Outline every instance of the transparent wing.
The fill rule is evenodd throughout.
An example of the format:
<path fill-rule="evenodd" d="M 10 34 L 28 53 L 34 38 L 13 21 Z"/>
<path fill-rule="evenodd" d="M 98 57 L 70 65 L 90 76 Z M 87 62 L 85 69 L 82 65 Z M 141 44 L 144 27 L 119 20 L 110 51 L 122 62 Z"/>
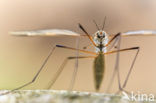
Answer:
<path fill-rule="evenodd" d="M 29 31 L 24 31 L 10 32 L 10 34 L 17 36 L 79 36 L 81 35 L 77 33 L 72 31 L 60 29 L 51 29 L 47 30 L 43 30 Z"/>
<path fill-rule="evenodd" d="M 136 31 L 130 31 L 122 33 L 122 36 L 151 36 L 156 35 L 156 30 L 138 30 Z"/>

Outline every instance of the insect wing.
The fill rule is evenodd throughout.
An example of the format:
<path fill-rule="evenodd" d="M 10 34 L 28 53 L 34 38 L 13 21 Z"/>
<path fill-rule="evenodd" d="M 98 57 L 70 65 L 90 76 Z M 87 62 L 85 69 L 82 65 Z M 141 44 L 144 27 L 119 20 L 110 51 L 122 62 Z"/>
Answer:
<path fill-rule="evenodd" d="M 130 31 L 123 33 L 122 32 L 122 36 L 152 36 L 156 35 L 156 30 L 139 30 L 135 31 Z"/>
<path fill-rule="evenodd" d="M 60 29 L 50 29 L 48 30 L 43 30 L 29 31 L 23 31 L 11 32 L 9 33 L 15 36 L 79 36 L 81 35 L 77 33 L 72 31 Z"/>

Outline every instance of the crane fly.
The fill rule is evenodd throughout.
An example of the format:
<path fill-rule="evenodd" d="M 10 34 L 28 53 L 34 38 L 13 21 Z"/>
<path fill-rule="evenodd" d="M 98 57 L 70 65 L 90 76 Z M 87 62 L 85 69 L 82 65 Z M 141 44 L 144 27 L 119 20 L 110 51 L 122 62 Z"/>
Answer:
<path fill-rule="evenodd" d="M 113 74 L 107 90 L 109 90 L 114 78 L 115 74 L 117 74 L 118 80 L 119 91 L 125 91 L 124 89 L 126 86 L 130 75 L 134 65 L 136 59 L 139 52 L 139 47 L 132 47 L 121 49 L 120 50 L 120 45 L 121 37 L 128 36 L 151 36 L 156 34 L 156 31 L 154 30 L 140 30 L 124 32 L 122 33 L 120 32 L 114 35 L 114 34 L 111 35 L 106 33 L 104 30 L 105 22 L 106 18 L 105 17 L 102 28 L 100 29 L 94 20 L 93 21 L 95 24 L 98 30 L 99 31 L 95 32 L 93 36 L 88 33 L 81 24 L 78 24 L 79 28 L 85 33 L 83 35 L 69 30 L 54 29 L 46 30 L 26 31 L 11 32 L 12 35 L 17 36 L 53 36 L 67 36 L 84 37 L 88 38 L 90 41 L 91 45 L 95 47 L 95 52 L 85 50 L 87 46 L 82 49 L 70 47 L 62 45 L 57 45 L 54 47 L 52 49 L 49 54 L 46 58 L 43 63 L 34 77 L 31 81 L 12 90 L 10 91 L 18 90 L 29 85 L 33 83 L 39 75 L 40 73 L 43 69 L 48 60 L 53 53 L 53 51 L 57 48 L 61 48 L 76 51 L 86 54 L 90 54 L 92 56 L 71 56 L 66 58 L 63 62 L 59 69 L 57 71 L 47 88 L 48 89 L 50 89 L 57 79 L 62 71 L 68 60 L 75 59 L 94 58 L 93 70 L 94 74 L 94 80 L 95 88 L 97 91 L 99 90 L 104 76 L 104 72 L 106 68 L 105 65 L 105 55 L 114 54 L 112 53 L 117 53 L 116 60 L 116 62 Z M 133 51 L 131 50 L 135 50 L 137 51 L 134 58 L 127 75 L 123 84 L 122 86 L 120 82 L 119 65 L 119 52 L 129 51 Z M 117 50 L 111 50 L 114 46 L 116 49 Z M 109 47 L 110 49 L 107 48 Z"/>

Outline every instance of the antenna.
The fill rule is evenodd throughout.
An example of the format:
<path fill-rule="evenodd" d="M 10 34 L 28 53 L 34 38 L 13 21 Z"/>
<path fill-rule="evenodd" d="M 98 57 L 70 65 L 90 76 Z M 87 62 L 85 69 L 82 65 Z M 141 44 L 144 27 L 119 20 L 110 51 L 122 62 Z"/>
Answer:
<path fill-rule="evenodd" d="M 93 20 L 93 21 L 96 26 L 98 30 L 100 30 L 95 20 Z"/>
<path fill-rule="evenodd" d="M 104 30 L 106 19 L 106 15 L 103 22 L 103 25 L 102 30 Z"/>

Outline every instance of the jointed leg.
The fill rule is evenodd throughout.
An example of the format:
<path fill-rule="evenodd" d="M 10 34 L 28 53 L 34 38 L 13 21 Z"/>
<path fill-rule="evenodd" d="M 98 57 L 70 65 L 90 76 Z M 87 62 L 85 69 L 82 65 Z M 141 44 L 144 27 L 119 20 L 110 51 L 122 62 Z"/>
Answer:
<path fill-rule="evenodd" d="M 121 33 L 117 33 L 105 46 L 107 47 L 108 46 L 118 37 L 121 36 Z"/>
<path fill-rule="evenodd" d="M 117 46 L 119 41 L 119 37 L 115 37 L 117 38 L 113 40 L 115 41 L 112 41 L 112 46 L 111 44 L 108 48 L 107 46 L 107 51 L 109 51 L 113 49 L 113 48 L 117 49 Z"/>
<path fill-rule="evenodd" d="M 116 62 L 115 67 L 117 74 L 118 84 L 119 90 L 123 91 L 123 88 L 122 90 L 121 85 L 120 72 L 119 65 L 120 57 L 120 53 L 121 52 L 117 52 L 116 57 Z M 117 51 L 121 50 L 120 49 L 121 39 L 121 35 L 117 38 L 119 38 L 118 44 L 117 45 L 117 49 L 116 47 Z"/>
<path fill-rule="evenodd" d="M 114 46 L 116 48 L 114 49 L 120 50 L 121 35 L 121 34 L 122 33 L 118 33 L 104 46 L 108 47 L 110 44 L 110 47 L 106 49 L 108 49 L 109 52 Z M 119 69 L 118 66 L 119 68 L 119 52 L 115 52 L 117 53 L 116 59 L 116 63 L 114 68 L 113 73 L 111 77 L 111 79 L 109 83 L 108 88 L 107 87 L 106 92 L 109 92 L 111 88 L 114 81 L 115 77 L 116 74 Z M 120 83 L 119 80 L 120 82 L 120 77 L 118 76 L 119 87 L 120 87 Z"/>
<path fill-rule="evenodd" d="M 116 73 L 117 73 L 119 88 L 120 91 L 123 91 L 123 89 L 126 85 L 131 72 L 137 56 L 139 51 L 139 47 L 135 47 L 123 49 L 120 50 L 121 35 L 121 33 L 116 34 L 106 45 L 107 46 L 109 46 L 114 40 L 114 43 L 113 43 L 111 48 L 110 49 L 116 44 L 117 41 L 118 43 L 116 49 L 118 50 L 111 51 L 104 54 L 106 54 L 117 53 L 116 62 L 112 77 L 107 89 L 107 93 L 109 91 L 111 87 L 115 77 Z M 136 55 L 134 59 L 130 69 L 128 73 L 125 81 L 124 82 L 123 86 L 121 86 L 120 79 L 119 64 L 119 56 L 120 56 L 119 52 L 122 51 L 127 51 L 128 50 L 138 50 Z"/>
<path fill-rule="evenodd" d="M 52 78 L 50 82 L 46 88 L 46 89 L 50 89 L 56 81 L 57 79 L 60 75 L 64 68 L 68 62 L 69 60 L 76 59 L 81 59 L 90 58 L 94 58 L 97 56 L 81 56 L 77 57 L 67 57 L 63 62 L 60 67 L 57 71 L 53 78 Z M 74 83 L 74 82 L 75 81 L 71 82 Z M 71 87 L 70 89 L 72 89 Z M 73 84 L 72 83 L 72 85 L 73 85 Z"/>
<path fill-rule="evenodd" d="M 68 58 L 66 58 L 61 65 L 55 74 L 53 79 L 51 81 L 46 88 L 46 89 L 50 89 L 51 87 L 56 81 L 59 76 L 63 70 L 64 66 L 67 64 L 68 60 Z"/>
<path fill-rule="evenodd" d="M 135 62 L 139 52 L 139 47 L 131 47 L 133 48 L 128 48 L 119 50 L 111 51 L 104 54 L 110 54 L 122 51 L 136 50 L 137 50 L 137 52 L 134 58 L 131 66 L 125 80 L 123 85 L 121 87 L 120 80 L 119 68 L 117 68 L 118 76 L 119 87 L 119 91 L 117 92 L 124 91 L 125 91 L 124 88 L 125 88 L 128 81 L 129 77 L 131 73 Z M 118 64 L 118 63 L 117 62 L 117 64 Z M 126 92 L 127 92 L 128 91 L 126 91 Z"/>
<path fill-rule="evenodd" d="M 0 94 L 0 95 L 4 95 L 12 92 L 16 90 L 18 90 L 27 86 L 33 83 L 34 81 L 35 83 L 35 81 L 39 75 L 40 73 L 43 69 L 43 68 L 49 59 L 55 49 L 55 46 L 50 52 L 48 56 L 46 58 L 38 71 L 31 81 L 25 84 L 14 89 L 8 92 L 7 92 Z"/>
<path fill-rule="evenodd" d="M 30 82 L 23 84 L 23 85 L 16 88 L 8 92 L 2 93 L 0 95 L 3 95 L 13 92 L 13 91 L 21 89 L 33 83 L 34 81 L 35 83 L 35 81 L 39 75 L 40 73 L 43 69 L 45 65 L 49 59 L 50 57 L 53 53 L 57 46 L 58 47 L 59 47 L 71 50 L 79 50 L 77 51 L 90 54 L 94 54 L 95 56 L 96 53 L 83 50 L 81 50 L 74 48 L 64 46 L 60 45 L 56 45 L 50 52 L 49 54 L 46 58 L 41 66 L 38 71 Z"/>
<path fill-rule="evenodd" d="M 140 51 L 139 46 L 137 50 L 137 51 L 132 63 L 128 73 L 123 85 L 122 88 L 125 88 L 127 84 L 129 77 L 132 71 L 134 65 L 137 57 L 139 53 L 139 49 Z"/>
<path fill-rule="evenodd" d="M 77 49 L 76 53 L 76 57 L 77 57 L 75 60 L 74 70 L 72 76 L 71 83 L 70 81 L 69 89 L 67 90 L 72 91 L 73 89 L 76 78 L 78 70 L 78 66 L 79 60 L 78 59 L 79 55 L 79 51 Z M 76 48 L 79 49 L 79 38 L 77 38 L 76 43 Z"/>
<path fill-rule="evenodd" d="M 94 46 L 96 46 L 95 41 L 94 43 L 93 39 L 87 32 L 80 23 L 79 26 L 79 28 L 85 33 Z"/>
<path fill-rule="evenodd" d="M 61 45 L 56 45 L 56 47 L 63 48 L 71 50 L 78 50 L 80 52 L 89 54 L 96 55 L 96 53 L 94 52 L 83 50 L 74 48 Z"/>
<path fill-rule="evenodd" d="M 130 47 L 132 48 L 128 48 L 117 50 L 112 51 L 104 53 L 104 54 L 108 55 L 106 54 L 112 54 L 113 53 L 126 51 L 135 50 L 140 48 L 138 47 Z"/>
<path fill-rule="evenodd" d="M 121 34 L 122 33 L 118 33 L 105 45 L 106 47 L 110 46 L 111 47 L 107 48 L 109 52 L 113 47 L 116 47 L 115 46 L 120 44 Z M 119 60 L 119 53 L 117 53 L 116 62 L 115 69 L 114 67 L 113 73 L 111 77 L 111 79 L 106 90 L 106 92 L 109 92 L 111 88 L 116 74 L 118 69 L 117 70 L 118 66 L 117 64 L 119 63 L 117 63 Z M 118 48 L 115 49 L 119 49 L 118 50 L 120 49 L 118 45 Z M 119 79 L 121 78 L 117 78 Z M 118 81 L 119 81 L 120 80 L 118 80 Z M 120 85 L 120 84 L 119 83 L 119 85 Z"/>
<path fill-rule="evenodd" d="M 111 88 L 112 88 L 113 83 L 118 69 L 119 61 L 119 52 L 117 52 L 116 60 L 115 64 L 116 63 L 111 77 L 110 81 L 106 90 L 107 93 L 109 93 Z M 121 37 L 119 34 L 119 36 L 115 36 L 117 37 L 113 40 L 116 40 L 113 42 L 112 40 L 113 43 L 109 49 L 110 51 L 116 44 L 117 42 L 117 45 L 119 45 L 121 40 L 120 41 Z M 120 46 L 117 46 L 117 48 L 114 48 L 120 50 Z M 120 78 L 118 78 L 118 81 L 120 81 Z M 118 83 L 119 85 L 120 88 L 120 82 Z"/>

